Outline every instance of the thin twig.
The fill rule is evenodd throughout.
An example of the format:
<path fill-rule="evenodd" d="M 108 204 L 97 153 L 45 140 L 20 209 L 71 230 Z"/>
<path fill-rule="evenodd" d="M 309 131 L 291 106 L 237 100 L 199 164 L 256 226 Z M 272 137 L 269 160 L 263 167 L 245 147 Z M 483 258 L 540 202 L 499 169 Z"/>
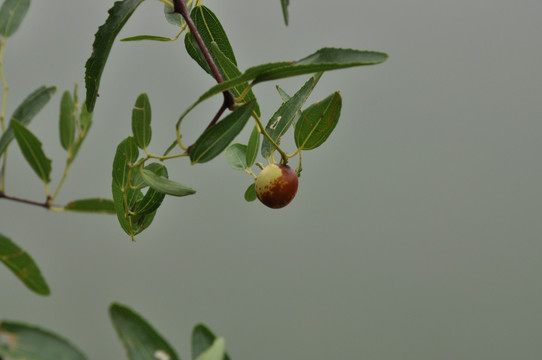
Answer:
<path fill-rule="evenodd" d="M 216 124 L 224 112 L 227 108 L 227 106 L 224 102 L 214 117 L 208 125 L 204 131 L 206 131 L 212 127 Z M 191 144 L 186 150 L 186 153 L 189 154 L 194 145 L 195 144 Z"/>
<path fill-rule="evenodd" d="M 48 199 L 44 202 L 39 202 L 27 199 L 7 195 L 3 192 L 0 192 L 0 199 L 2 198 L 13 201 L 41 207 L 48 209 L 50 209 L 51 205 L 49 201 L 51 199 Z"/>

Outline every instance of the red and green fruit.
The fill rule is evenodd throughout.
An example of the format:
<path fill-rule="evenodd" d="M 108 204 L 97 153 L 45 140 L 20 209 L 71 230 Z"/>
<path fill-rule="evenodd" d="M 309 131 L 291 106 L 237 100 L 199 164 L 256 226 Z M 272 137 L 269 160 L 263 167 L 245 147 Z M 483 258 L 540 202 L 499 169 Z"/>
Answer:
<path fill-rule="evenodd" d="M 295 171 L 287 165 L 281 164 L 270 164 L 262 170 L 255 180 L 255 189 L 258 199 L 265 205 L 271 208 L 276 209 L 284 207 L 292 201 L 296 194 L 298 187 L 298 177 Z"/>

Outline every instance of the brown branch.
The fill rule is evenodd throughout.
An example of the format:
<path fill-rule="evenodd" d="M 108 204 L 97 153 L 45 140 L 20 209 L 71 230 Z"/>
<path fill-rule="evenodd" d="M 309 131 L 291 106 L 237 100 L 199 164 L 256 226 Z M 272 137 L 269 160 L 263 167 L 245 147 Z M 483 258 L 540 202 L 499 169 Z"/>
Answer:
<path fill-rule="evenodd" d="M 187 24 L 206 61 L 210 68 L 217 83 L 221 83 L 224 82 L 221 74 L 204 42 L 195 25 L 189 13 L 185 3 L 183 0 L 173 0 L 174 8 L 174 12 L 179 14 L 183 17 Z M 223 106 L 232 110 L 235 108 L 234 96 L 232 92 L 228 90 L 223 92 L 224 96 L 224 102 Z"/>
<path fill-rule="evenodd" d="M 225 101 L 224 102 L 212 120 L 208 125 L 204 131 L 205 132 L 216 124 L 224 112 L 227 108 Z M 195 144 L 191 144 L 186 150 L 186 153 L 189 154 L 194 145 Z"/>
<path fill-rule="evenodd" d="M 4 198 L 4 199 L 22 203 L 41 207 L 48 209 L 52 208 L 51 207 L 51 203 L 50 205 L 49 200 L 47 198 L 45 202 L 39 202 L 27 199 L 7 195 L 3 192 L 0 192 L 0 199 Z"/>

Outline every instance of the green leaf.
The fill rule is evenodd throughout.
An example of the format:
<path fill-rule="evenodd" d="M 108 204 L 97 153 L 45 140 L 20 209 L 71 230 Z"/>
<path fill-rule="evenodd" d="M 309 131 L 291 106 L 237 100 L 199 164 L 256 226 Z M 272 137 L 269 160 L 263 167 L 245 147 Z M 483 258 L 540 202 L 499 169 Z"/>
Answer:
<path fill-rule="evenodd" d="M 173 7 L 168 5 L 169 4 L 164 4 L 164 15 L 167 22 L 173 25 L 175 25 L 179 27 L 182 27 L 185 23 L 184 19 L 181 14 L 174 12 L 174 8 Z M 188 9 L 190 12 L 190 9 L 195 2 L 196 1 L 192 2 L 190 8 Z"/>
<path fill-rule="evenodd" d="M 0 35 L 6 38 L 10 36 L 17 31 L 23 19 L 27 12 L 30 5 L 30 0 L 5 0 L 0 9 Z"/>
<path fill-rule="evenodd" d="M 0 234 L 0 261 L 6 265 L 29 289 L 41 295 L 49 295 L 50 291 L 46 282 L 42 275 L 40 270 L 32 258 L 23 250 L 8 238 Z"/>
<path fill-rule="evenodd" d="M 247 168 L 246 157 L 247 145 L 236 143 L 231 145 L 226 149 L 225 153 L 226 159 L 228 163 L 233 169 L 238 170 L 243 170 Z"/>
<path fill-rule="evenodd" d="M 70 163 L 74 160 L 82 144 L 85 139 L 92 124 L 92 113 L 88 113 L 86 108 L 86 104 L 83 104 L 80 114 L 79 119 L 79 123 L 80 131 L 76 140 L 71 150 L 71 158 L 69 159 Z"/>
<path fill-rule="evenodd" d="M 160 206 L 166 195 L 165 193 L 157 191 L 153 188 L 149 188 L 146 193 L 142 200 L 136 204 L 134 212 L 141 215 L 146 215 L 151 213 L 157 210 Z M 144 167 L 145 169 L 152 172 L 161 177 L 168 178 L 168 174 L 167 169 L 164 165 L 157 163 L 152 163 Z M 136 172 L 141 178 L 141 180 L 145 185 L 143 177 L 140 171 Z"/>
<path fill-rule="evenodd" d="M 146 40 L 154 41 L 167 42 L 176 40 L 168 37 L 167 37 L 151 35 L 137 35 L 139 36 L 134 36 L 120 39 L 120 41 L 124 42 L 139 41 Z"/>
<path fill-rule="evenodd" d="M 189 33 L 186 33 L 184 40 L 185 48 L 187 52 L 197 63 L 203 70 L 209 74 L 214 77 L 213 73 L 211 69 L 205 59 L 203 53 L 196 42 L 195 38 Z"/>
<path fill-rule="evenodd" d="M 282 136 L 292 124 L 294 120 L 319 80 L 322 74 L 322 72 L 310 78 L 299 91 L 280 107 L 270 119 L 266 127 L 266 131 L 273 140 L 278 144 Z M 270 155 L 274 147 L 268 139 L 264 137 L 261 148 L 262 155 L 266 158 Z"/>
<path fill-rule="evenodd" d="M 86 133 L 87 133 L 89 129 L 92 124 L 92 113 L 89 113 L 86 107 L 86 104 L 83 104 L 80 114 L 80 120 L 81 132 Z"/>
<path fill-rule="evenodd" d="M 216 338 L 211 347 L 206 350 L 198 356 L 197 360 L 223 360 L 225 352 L 225 342 L 223 338 L 219 337 L 220 338 Z"/>
<path fill-rule="evenodd" d="M 75 200 L 68 203 L 64 208 L 65 210 L 70 211 L 79 212 L 102 213 L 114 214 L 116 213 L 114 204 L 113 200 L 106 199 L 102 198 L 91 198 L 89 199 L 85 199 Z"/>
<path fill-rule="evenodd" d="M 135 174 L 139 172 L 135 168 L 132 172 L 132 180 L 129 187 L 124 187 L 124 191 L 126 195 L 126 203 L 131 212 L 135 208 L 136 204 L 143 199 L 144 195 L 141 189 L 144 185 L 143 181 L 140 185 L 134 183 Z"/>
<path fill-rule="evenodd" d="M 15 137 L 25 158 L 36 174 L 41 178 L 44 183 L 50 183 L 51 161 L 45 155 L 42 148 L 42 144 L 37 137 L 34 136 L 23 124 L 13 118 L 9 125 L 13 128 Z"/>
<path fill-rule="evenodd" d="M 139 150 L 137 146 L 133 137 L 127 137 L 118 145 L 113 163 L 113 181 L 122 189 L 128 182 L 129 175 L 130 169 L 130 165 L 133 165 L 137 160 L 139 154 Z"/>
<path fill-rule="evenodd" d="M 246 190 L 244 196 L 245 200 L 248 202 L 250 202 L 256 200 L 257 196 L 255 190 L 255 183 L 252 183 Z"/>
<path fill-rule="evenodd" d="M 59 125 L 61 146 L 66 150 L 69 150 L 73 144 L 75 137 L 75 107 L 74 102 L 71 95 L 69 91 L 65 91 L 61 99 L 60 112 L 60 120 Z"/>
<path fill-rule="evenodd" d="M 335 127 L 339 119 L 342 101 L 339 90 L 325 99 L 310 106 L 302 112 L 300 119 L 296 124 L 294 136 L 296 145 L 300 150 L 308 150 L 313 149 L 321 145 L 329 136 Z"/>
<path fill-rule="evenodd" d="M 287 101 L 292 97 L 281 88 L 277 85 L 276 88 L 283 102 L 283 103 Z"/>
<path fill-rule="evenodd" d="M 177 126 L 184 117 L 189 112 L 199 104 L 213 96 L 223 92 L 251 80 L 253 85 L 260 82 L 319 72 L 353 67 L 379 64 L 385 61 L 389 57 L 385 53 L 370 51 L 364 51 L 349 49 L 323 48 L 304 58 L 297 61 L 289 61 L 265 64 L 249 68 L 239 76 L 225 81 L 212 87 L 206 92 L 182 114 L 177 124 Z"/>
<path fill-rule="evenodd" d="M 193 8 L 190 15 L 207 49 L 209 49 L 212 42 L 215 42 L 222 53 L 237 67 L 237 62 L 234 53 L 226 34 L 216 15 L 209 9 L 202 5 Z M 188 53 L 205 71 L 212 75 L 213 75 L 203 55 L 203 53 L 196 42 L 192 34 L 188 33 L 185 38 L 185 46 Z"/>
<path fill-rule="evenodd" d="M 253 80 L 253 83 L 279 79 L 306 74 L 314 73 L 360 66 L 374 65 L 382 63 L 388 58 L 387 54 L 379 52 L 348 49 L 328 48 L 322 48 L 314 53 L 297 61 L 288 61 L 264 64 L 252 67 L 246 70 L 243 74 L 236 78 L 221 83 L 214 86 L 202 95 L 203 100 L 240 84 L 244 82 Z"/>
<path fill-rule="evenodd" d="M 108 12 L 109 16 L 104 24 L 100 26 L 95 36 L 92 53 L 85 65 L 86 70 L 85 74 L 86 92 L 86 104 L 89 112 L 93 112 L 97 96 L 101 78 L 106 62 L 115 39 L 119 32 L 136 9 L 144 0 L 124 0 L 115 2 L 113 6 Z"/>
<path fill-rule="evenodd" d="M 82 352 L 69 342 L 56 334 L 49 331 L 19 323 L 6 321 L 0 322 L 0 339 L 5 339 L 7 342 L 0 342 L 0 355 L 15 359 L 38 360 L 85 360 L 86 358 Z"/>
<path fill-rule="evenodd" d="M 133 237 L 135 235 L 129 223 L 128 222 L 128 218 L 126 214 L 126 211 L 124 199 L 124 193 L 120 186 L 113 180 L 112 189 L 112 194 L 114 205 L 115 210 L 119 223 L 124 231 L 129 235 Z"/>
<path fill-rule="evenodd" d="M 178 356 L 169 344 L 146 320 L 129 308 L 119 304 L 112 304 L 109 310 L 111 319 L 116 330 L 130 360 L 154 360 L 158 359 L 179 360 Z"/>
<path fill-rule="evenodd" d="M 237 67 L 219 48 L 216 42 L 212 42 L 209 48 L 209 50 L 224 80 L 226 80 L 237 77 L 241 74 Z M 231 89 L 236 97 L 240 97 L 245 92 L 249 85 L 247 81 Z M 243 100 L 246 104 L 256 98 L 252 90 L 248 90 L 244 96 Z M 260 110 L 257 101 L 254 110 L 260 117 Z"/>
<path fill-rule="evenodd" d="M 26 126 L 30 123 L 35 116 L 47 103 L 56 91 L 56 87 L 48 87 L 42 86 L 29 95 L 15 110 L 11 118 L 17 120 L 21 123 Z M 0 155 L 4 152 L 7 147 L 14 137 L 13 130 L 10 125 L 4 134 L 0 138 Z"/>
<path fill-rule="evenodd" d="M 288 101 L 288 100 L 292 97 L 281 88 L 277 85 L 276 87 L 283 102 L 284 103 Z M 296 125 L 297 121 L 301 115 L 301 114 L 302 113 L 298 112 L 293 121 L 292 124 L 294 126 Z"/>
<path fill-rule="evenodd" d="M 193 360 L 197 359 L 208 350 L 211 348 L 217 339 L 217 338 L 209 328 L 203 324 L 197 324 L 194 328 L 192 332 L 192 358 Z M 225 360 L 229 360 L 229 357 L 227 353 L 224 353 L 222 359 Z"/>
<path fill-rule="evenodd" d="M 257 126 L 255 126 L 252 131 L 248 144 L 246 152 L 246 159 L 247 167 L 251 168 L 256 159 L 260 144 L 260 133 Z"/>
<path fill-rule="evenodd" d="M 288 25 L 289 20 L 288 9 L 289 4 L 289 0 L 281 0 L 281 3 L 282 9 L 285 25 Z"/>
<path fill-rule="evenodd" d="M 231 113 L 212 127 L 206 130 L 197 140 L 189 153 L 192 164 L 208 162 L 222 152 L 228 146 L 244 127 L 251 115 L 256 103 L 252 102 L 240 107 Z"/>
<path fill-rule="evenodd" d="M 152 134 L 151 127 L 151 106 L 147 94 L 143 93 L 137 99 L 132 112 L 132 130 L 134 137 L 135 141 L 139 148 L 144 149 L 149 145 L 151 138 Z"/>
<path fill-rule="evenodd" d="M 139 234 L 147 228 L 148 228 L 154 219 L 155 215 L 156 215 L 156 211 L 146 214 L 144 214 L 130 215 L 129 219 L 129 223 L 130 223 L 132 228 L 132 232 L 131 236 L 134 236 Z"/>
<path fill-rule="evenodd" d="M 185 21 L 181 14 L 173 12 L 173 7 L 168 5 L 169 4 L 164 4 L 164 14 L 166 19 L 169 23 L 177 26 L 180 27 L 184 26 L 186 22 Z M 190 12 L 196 2 L 197 1 L 192 1 L 189 6 L 187 6 L 188 11 Z"/>
<path fill-rule="evenodd" d="M 113 163 L 113 172 L 112 191 L 114 206 L 119 222 L 126 233 L 132 237 L 148 226 L 155 214 L 151 214 L 147 217 L 132 217 L 129 213 L 137 202 L 144 197 L 139 187 L 128 186 L 129 182 L 136 179 L 136 172 L 131 168 L 138 159 L 139 150 L 133 137 L 127 137 L 118 145 Z"/>
<path fill-rule="evenodd" d="M 193 194 L 197 191 L 187 186 L 168 179 L 164 177 L 158 175 L 154 172 L 148 169 L 140 169 L 140 173 L 145 183 L 153 189 L 157 191 L 168 195 L 177 196 L 185 196 Z"/>

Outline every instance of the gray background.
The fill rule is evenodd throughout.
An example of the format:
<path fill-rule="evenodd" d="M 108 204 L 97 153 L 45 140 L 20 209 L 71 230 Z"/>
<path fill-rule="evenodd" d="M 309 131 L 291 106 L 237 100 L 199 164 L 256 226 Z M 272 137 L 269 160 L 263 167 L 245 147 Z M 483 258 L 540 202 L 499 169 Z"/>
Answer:
<path fill-rule="evenodd" d="M 190 166 L 186 160 L 168 161 L 171 177 L 198 189 L 196 197 L 167 198 L 151 228 L 131 243 L 112 216 L 50 213 L 38 208 L 1 201 L 0 230 L 33 255 L 53 290 L 47 299 L 30 293 L 5 269 L 0 269 L 0 318 L 23 321 L 51 329 L 74 341 L 91 359 L 122 359 L 123 353 L 106 311 L 114 300 L 140 311 L 188 360 L 191 327 L 202 320 L 225 339 L 232 359 L 542 359 L 542 190 L 542 69 L 542 2 L 534 0 L 384 1 L 290 1 L 291 26 L 284 27 L 279 1 L 204 1 L 221 18 L 242 69 L 262 62 L 298 59 L 325 45 L 385 51 L 391 58 L 383 65 L 326 73 L 310 99 L 316 101 L 341 88 L 344 102 L 341 119 L 329 142 L 305 155 L 298 196 L 290 206 L 277 212 L 242 199 L 250 178 L 229 168 L 223 156 L 206 165 Z M 154 136 L 150 149 L 159 154 L 173 140 L 173 125 L 182 111 L 214 82 L 188 57 L 181 41 L 174 43 L 115 43 L 105 70 L 91 132 L 57 201 L 60 205 L 79 197 L 110 196 L 111 165 L 117 143 L 130 134 L 131 109 L 138 93 L 147 92 L 152 103 Z M 34 1 L 22 27 L 6 45 L 5 69 L 10 88 L 7 116 L 29 92 L 43 84 L 59 86 L 57 95 L 29 128 L 43 139 L 45 151 L 53 160 L 53 186 L 60 177 L 65 158 L 58 141 L 58 106 L 61 92 L 79 82 L 83 98 L 83 66 L 90 53 L 93 36 L 113 1 Z M 42 200 L 43 188 L 14 145 L 9 152 L 7 193 Z M 173 36 L 176 30 L 163 19 L 161 3 L 147 1 L 136 12 L 119 36 L 146 34 Z M 219 105 L 219 96 L 197 109 L 182 128 L 188 139 L 195 137 Z M 272 82 L 255 88 L 266 121 L 280 103 Z M 292 93 L 306 80 L 307 76 L 279 82 L 283 88 Z M 238 139 L 246 142 L 248 129 Z"/>

